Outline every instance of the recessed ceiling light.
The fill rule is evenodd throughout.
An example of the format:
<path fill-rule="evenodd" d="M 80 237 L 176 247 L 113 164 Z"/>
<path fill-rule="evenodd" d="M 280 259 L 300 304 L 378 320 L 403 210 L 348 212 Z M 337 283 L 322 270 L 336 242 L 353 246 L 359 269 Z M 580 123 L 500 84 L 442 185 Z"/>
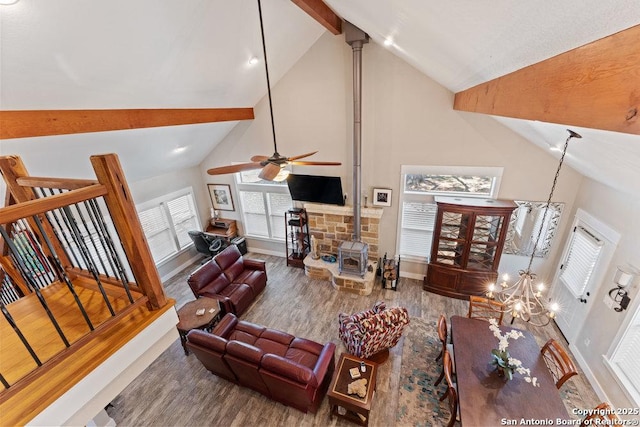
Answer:
<path fill-rule="evenodd" d="M 16 3 L 20 0 L 0 0 L 0 5 L 11 5 Z"/>
<path fill-rule="evenodd" d="M 255 57 L 251 57 L 248 62 L 251 66 L 258 64 L 259 60 L 258 58 L 254 56 Z"/>
<path fill-rule="evenodd" d="M 384 40 L 384 45 L 387 46 L 392 46 L 394 43 L 393 38 L 389 37 Z"/>
<path fill-rule="evenodd" d="M 172 150 L 174 154 L 178 154 L 183 152 L 188 148 L 185 146 L 178 146 Z"/>

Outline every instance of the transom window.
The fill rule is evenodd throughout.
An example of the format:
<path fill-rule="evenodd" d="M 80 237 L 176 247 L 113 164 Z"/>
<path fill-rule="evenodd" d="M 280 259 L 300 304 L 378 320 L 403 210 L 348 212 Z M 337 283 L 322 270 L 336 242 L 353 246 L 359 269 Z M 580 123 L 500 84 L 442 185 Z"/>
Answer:
<path fill-rule="evenodd" d="M 401 257 L 417 261 L 428 261 L 430 253 L 437 208 L 433 195 L 459 195 L 471 197 L 496 198 L 498 191 L 503 169 L 496 167 L 429 166 L 417 166 L 403 165 L 401 169 L 402 179 L 402 191 L 400 203 L 400 212 L 398 252 Z"/>

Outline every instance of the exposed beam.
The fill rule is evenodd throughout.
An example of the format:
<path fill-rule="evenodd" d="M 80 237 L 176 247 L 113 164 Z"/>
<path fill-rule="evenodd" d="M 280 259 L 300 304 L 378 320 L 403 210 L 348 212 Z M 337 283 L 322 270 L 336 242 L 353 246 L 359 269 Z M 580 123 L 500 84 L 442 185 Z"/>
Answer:
<path fill-rule="evenodd" d="M 327 29 L 334 35 L 338 35 L 342 33 L 342 19 L 337 15 L 321 0 L 290 0 L 298 6 Z"/>
<path fill-rule="evenodd" d="M 0 111 L 0 139 L 32 137 L 68 134 L 96 132 L 154 127 L 169 126 L 254 119 L 253 108 L 217 108 L 215 109 L 120 109 L 98 110 L 28 110 Z"/>
<path fill-rule="evenodd" d="M 458 110 L 591 128 L 634 134 L 640 134 L 640 36 L 640 25 L 638 25 L 490 81 L 457 93 L 454 100 L 454 109 Z"/>

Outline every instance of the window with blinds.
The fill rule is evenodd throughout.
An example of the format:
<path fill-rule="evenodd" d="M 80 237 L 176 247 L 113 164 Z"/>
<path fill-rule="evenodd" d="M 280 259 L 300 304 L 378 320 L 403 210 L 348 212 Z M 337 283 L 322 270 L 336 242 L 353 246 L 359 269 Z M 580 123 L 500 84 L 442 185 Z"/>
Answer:
<path fill-rule="evenodd" d="M 424 258 L 428 258 L 430 253 L 437 208 L 436 203 L 407 202 L 403 202 L 402 209 L 402 218 L 400 238 L 400 256 L 404 257 L 408 256 Z"/>
<path fill-rule="evenodd" d="M 564 263 L 561 267 L 562 271 L 560 275 L 560 279 L 576 298 L 581 298 L 591 278 L 602 250 L 603 245 L 603 241 L 581 226 L 576 226 L 573 231 Z"/>
<path fill-rule="evenodd" d="M 188 234 L 189 230 L 200 230 L 192 189 L 188 188 L 145 203 L 137 207 L 139 218 L 153 258 L 156 264 L 168 259 L 182 250 L 193 244 Z"/>
<path fill-rule="evenodd" d="M 257 179 L 257 173 L 252 175 L 245 172 L 236 174 L 236 179 L 243 220 L 244 230 L 246 236 L 282 241 L 286 238 L 284 219 L 284 213 L 294 205 L 289 192 L 286 182 L 277 183 Z"/>
<path fill-rule="evenodd" d="M 640 353 L 640 312 L 636 312 L 633 319 L 627 328 L 620 341 L 617 347 L 608 361 L 609 365 L 631 398 L 633 399 L 636 406 L 640 406 L 640 364 L 637 363 L 637 358 Z"/>

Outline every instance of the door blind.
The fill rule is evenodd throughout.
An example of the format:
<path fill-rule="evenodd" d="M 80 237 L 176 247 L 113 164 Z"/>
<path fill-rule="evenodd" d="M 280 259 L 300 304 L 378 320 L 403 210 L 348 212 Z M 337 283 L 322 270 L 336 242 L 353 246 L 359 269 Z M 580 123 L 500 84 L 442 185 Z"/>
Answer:
<path fill-rule="evenodd" d="M 625 333 L 618 348 L 612 358 L 613 363 L 616 368 L 616 372 L 622 379 L 625 386 L 637 400 L 640 395 L 640 365 L 637 361 L 638 354 L 640 354 L 640 316 L 636 315 L 634 320 Z M 640 403 L 636 400 L 636 404 Z"/>
<path fill-rule="evenodd" d="M 603 242 L 581 226 L 577 226 L 574 230 L 569 246 L 568 252 L 565 260 L 562 266 L 562 271 L 560 278 L 575 297 L 580 298 L 584 295 L 585 289 L 589 283 L 602 249 Z"/>

